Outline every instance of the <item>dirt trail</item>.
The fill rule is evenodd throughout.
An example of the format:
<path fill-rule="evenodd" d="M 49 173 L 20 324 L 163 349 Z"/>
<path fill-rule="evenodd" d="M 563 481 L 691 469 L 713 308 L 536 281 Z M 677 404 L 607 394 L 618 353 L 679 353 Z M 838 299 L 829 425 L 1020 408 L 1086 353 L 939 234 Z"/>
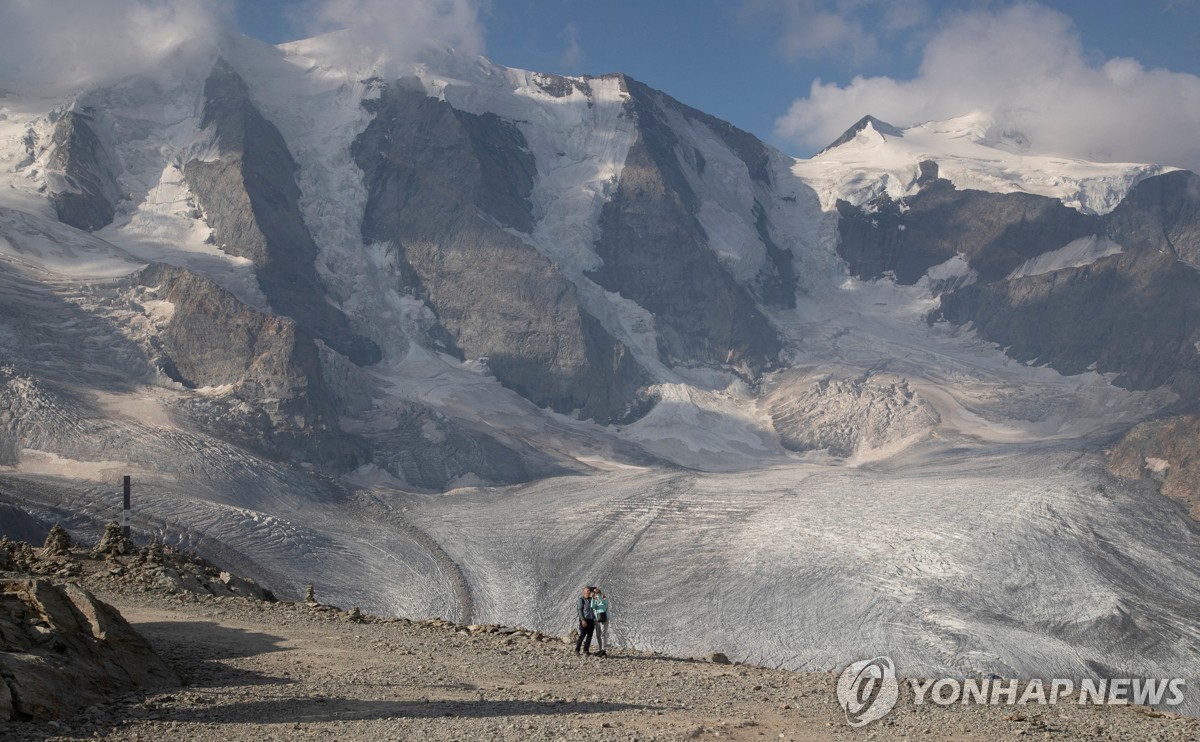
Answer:
<path fill-rule="evenodd" d="M 807 740 L 877 738 L 985 740 L 1029 737 L 1184 740 L 1200 738 L 1200 722 L 1155 717 L 1130 708 L 1035 707 L 1024 709 L 912 706 L 903 701 L 890 716 L 862 730 L 849 728 L 835 702 L 833 677 L 672 658 L 619 650 L 610 658 L 578 657 L 563 642 L 499 633 L 472 633 L 459 626 L 435 627 L 405 622 L 354 623 L 334 609 L 233 598 L 169 597 L 160 593 L 96 590 L 99 597 L 114 604 L 186 679 L 186 687 L 134 695 L 87 711 L 54 727 L 28 724 L 2 726 L 4 739 L 227 740 L 237 739 L 438 740 L 670 740 L 703 738 Z"/>

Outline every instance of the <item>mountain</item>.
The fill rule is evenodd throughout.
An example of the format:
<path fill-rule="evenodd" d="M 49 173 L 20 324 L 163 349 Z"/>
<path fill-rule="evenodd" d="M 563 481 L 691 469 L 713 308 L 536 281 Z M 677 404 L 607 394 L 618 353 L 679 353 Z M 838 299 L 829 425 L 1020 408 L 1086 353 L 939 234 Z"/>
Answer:
<path fill-rule="evenodd" d="M 409 65 L 346 63 L 336 35 L 272 47 L 228 34 L 213 48 L 184 47 L 160 69 L 69 95 L 5 91 L 0 107 L 0 504 L 52 515 L 83 534 L 113 516 L 118 476 L 134 476 L 136 530 L 195 548 L 287 596 L 314 582 L 322 596 L 377 612 L 443 616 L 553 629 L 580 583 L 601 582 L 622 598 L 626 642 L 670 652 L 732 651 L 740 659 L 792 667 L 839 667 L 863 652 L 890 652 L 909 673 L 995 673 L 1007 676 L 1122 672 L 1195 677 L 1194 597 L 1200 584 L 1200 527 L 1171 499 L 1194 478 L 1200 242 L 1197 175 L 1159 165 L 1081 162 L 1039 152 L 1037 142 L 977 114 L 900 129 L 868 115 L 813 159 L 799 160 L 628 76 L 566 77 L 516 70 L 437 47 Z"/>

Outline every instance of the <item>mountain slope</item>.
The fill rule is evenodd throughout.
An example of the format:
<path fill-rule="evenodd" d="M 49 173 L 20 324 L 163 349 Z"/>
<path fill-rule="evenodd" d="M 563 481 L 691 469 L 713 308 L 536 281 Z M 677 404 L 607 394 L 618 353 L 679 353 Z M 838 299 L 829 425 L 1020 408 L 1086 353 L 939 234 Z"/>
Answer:
<path fill-rule="evenodd" d="M 1101 451 L 1141 422 L 1117 469 L 1143 475 L 1150 459 L 1189 461 L 1157 418 L 1196 412 L 1196 175 L 1157 166 L 1064 161 L 976 116 L 901 129 L 867 118 L 814 159 L 800 161 L 624 75 L 569 78 L 511 69 L 437 48 L 410 64 L 347 64 L 329 36 L 275 47 L 228 35 L 214 49 L 183 50 L 160 71 L 55 100 L 4 92 L 0 136 L 0 332 L 0 480 L 16 500 L 83 524 L 109 518 L 115 477 L 132 472 L 138 484 L 137 530 L 199 547 L 291 596 L 311 580 L 336 600 L 382 612 L 476 616 L 547 627 L 580 583 L 602 580 L 628 599 L 628 631 L 682 652 L 680 615 L 707 617 L 693 638 L 760 663 L 826 668 L 884 647 L 921 671 L 1017 674 L 1090 671 L 1091 663 L 1159 675 L 1195 675 L 1196 525 L 1152 487 L 1110 477 Z M 776 597 L 781 589 L 805 596 L 805 634 L 779 632 L 793 617 Z M 65 192 L 75 205 L 60 213 L 53 199 Z M 983 547 L 1001 542 L 1021 563 Z"/>

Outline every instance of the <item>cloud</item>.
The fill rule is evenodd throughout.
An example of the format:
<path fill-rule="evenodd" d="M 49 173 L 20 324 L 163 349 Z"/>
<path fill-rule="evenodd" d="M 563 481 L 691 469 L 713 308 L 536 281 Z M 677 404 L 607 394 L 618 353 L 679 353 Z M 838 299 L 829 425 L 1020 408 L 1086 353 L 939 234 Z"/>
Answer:
<path fill-rule="evenodd" d="M 311 35 L 340 30 L 344 32 L 337 40 L 346 59 L 380 58 L 395 62 L 410 61 L 423 50 L 432 46 L 449 46 L 464 54 L 479 55 L 485 52 L 484 29 L 480 19 L 480 12 L 486 9 L 488 0 L 307 0 L 293 15 L 298 27 Z"/>
<path fill-rule="evenodd" d="M 79 86 L 112 80 L 129 74 L 153 69 L 165 56 L 188 40 L 214 39 L 220 27 L 232 20 L 232 0 L 0 0 L 0 85 L 19 87 L 64 84 Z"/>
<path fill-rule="evenodd" d="M 953 15 L 925 47 L 918 73 L 909 81 L 885 77 L 857 77 L 845 86 L 814 81 L 807 97 L 796 100 L 776 124 L 777 137 L 813 151 L 828 143 L 858 118 L 869 113 L 899 126 L 981 112 L 991 115 L 1002 128 L 1019 130 L 1031 139 L 1037 151 L 1105 161 L 1145 161 L 1200 169 L 1200 148 L 1194 131 L 1200 116 L 1200 76 L 1146 68 L 1132 58 L 1114 58 L 1098 62 L 1085 51 L 1071 19 L 1042 5 L 1025 3 L 993 11 L 977 11 Z"/>
<path fill-rule="evenodd" d="M 584 52 L 579 40 L 579 29 L 577 24 L 573 22 L 563 28 L 562 36 L 567 45 L 560 60 L 561 65 L 569 70 L 578 68 L 583 59 Z"/>
<path fill-rule="evenodd" d="M 780 33 L 777 49 L 789 61 L 832 57 L 858 64 L 865 63 L 878 55 L 883 41 L 917 26 L 928 17 L 928 7 L 925 0 L 741 0 L 740 17 L 748 23 L 766 18 Z"/>

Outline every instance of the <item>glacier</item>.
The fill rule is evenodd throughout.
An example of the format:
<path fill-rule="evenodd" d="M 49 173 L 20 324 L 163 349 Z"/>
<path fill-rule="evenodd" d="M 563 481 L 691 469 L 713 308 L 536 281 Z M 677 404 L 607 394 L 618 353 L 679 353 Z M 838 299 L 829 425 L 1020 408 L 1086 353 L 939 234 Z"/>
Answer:
<path fill-rule="evenodd" d="M 362 242 L 361 217 L 369 195 L 349 150 L 371 118 L 362 103 L 380 95 L 377 60 L 341 67 L 319 39 L 271 47 L 231 37 L 222 49 L 295 155 L 303 216 L 319 249 L 316 267 L 334 304 L 383 350 L 380 364 L 354 369 L 320 345 L 330 385 L 357 405 L 341 415 L 347 433 L 383 431 L 416 402 L 465 428 L 553 461 L 554 474 L 502 487 L 466 471 L 435 493 L 372 461 L 336 478 L 309 461 L 283 461 L 182 422 L 176 412 L 198 396 L 237 404 L 220 385 L 194 389 L 130 365 L 133 352 L 104 352 L 150 339 L 175 308 L 168 301 L 138 303 L 114 282 L 154 261 L 191 269 L 256 309 L 270 311 L 249 261 L 220 250 L 178 168 L 205 151 L 197 100 L 212 54 L 182 61 L 152 85 L 134 82 L 82 97 L 123 127 L 109 133 L 129 191 L 112 224 L 90 235 L 58 223 L 40 195 L 45 165 L 27 163 L 27 131 L 45 131 L 70 99 L 32 100 L 5 92 L 0 130 L 0 347 L 7 359 L 3 405 L 35 430 L 0 468 L 0 499 L 92 532 L 116 514 L 115 482 L 133 473 L 137 532 L 183 544 L 294 598 L 311 582 L 322 600 L 382 614 L 513 624 L 563 634 L 572 626 L 571 599 L 581 584 L 600 584 L 614 600 L 613 642 L 689 657 L 719 650 L 738 661 L 819 672 L 886 653 L 905 675 L 1056 677 L 1108 675 L 1200 679 L 1200 630 L 1194 622 L 1200 590 L 1200 527 L 1148 484 L 1115 478 L 1104 469 L 1104 449 L 1121 430 L 1179 401 L 1169 388 L 1126 390 L 1095 371 L 1072 375 L 1013 359 L 968 327 L 931 320 L 946 282 L 974 280 L 965 258 L 951 258 L 911 286 L 852 277 L 838 254 L 837 200 L 858 204 L 911 193 L 928 158 L 959 188 L 1051 196 L 1086 214 L 1110 213 L 1134 184 L 1170 169 L 1156 165 L 1087 163 L 1029 151 L 976 115 L 882 134 L 870 123 L 851 140 L 806 161 L 769 151 L 766 187 L 711 125 L 674 110 L 666 118 L 684 156 L 706 163 L 686 172 L 712 251 L 739 284 L 750 284 L 768 262 L 762 234 L 787 249 L 797 274 L 796 306 L 763 309 L 783 343 L 782 364 L 756 381 L 731 368 L 664 364 L 659 356 L 655 314 L 593 281 L 600 214 L 617 185 L 636 134 L 619 76 L 556 79 L 438 50 L 403 72 L 457 110 L 516 120 L 538 168 L 531 197 L 535 228 L 517 236 L 558 268 L 579 292 L 581 304 L 652 373 L 657 404 L 637 421 L 604 425 L 538 406 L 498 381 L 480 358 L 456 358 L 424 340 L 435 313 L 393 280 L 400 267 L 394 244 Z M 1038 276 L 1120 254 L 1120 244 L 1086 238 L 1032 257 L 1009 277 Z M 780 401 L 815 400 L 803 422 L 845 448 L 797 446 L 780 421 L 795 412 Z M 420 433 L 435 446 L 443 431 L 430 423 Z M 1186 711 L 1200 714 L 1200 696 L 1188 695 Z"/>

